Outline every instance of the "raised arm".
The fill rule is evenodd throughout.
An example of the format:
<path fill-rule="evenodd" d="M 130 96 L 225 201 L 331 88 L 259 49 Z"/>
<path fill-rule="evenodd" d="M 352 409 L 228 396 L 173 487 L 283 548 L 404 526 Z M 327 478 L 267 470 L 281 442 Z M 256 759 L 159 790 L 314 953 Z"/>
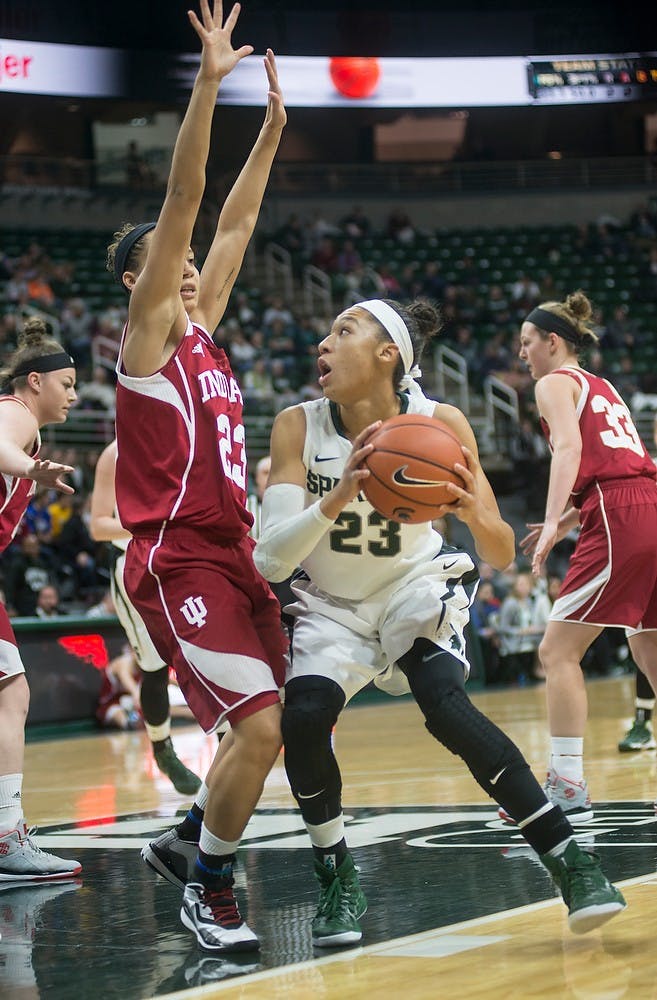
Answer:
<path fill-rule="evenodd" d="M 130 534 L 122 525 L 116 514 L 115 501 L 115 473 L 117 450 L 116 441 L 112 441 L 100 455 L 96 464 L 94 484 L 91 500 L 90 534 L 95 541 L 112 541 L 131 538 Z"/>
<path fill-rule="evenodd" d="M 189 19 L 202 43 L 201 63 L 174 149 L 165 200 L 150 241 L 146 263 L 131 287 L 128 329 L 123 351 L 123 362 L 127 374 L 139 377 L 149 375 L 161 367 L 166 346 L 171 339 L 176 344 L 185 332 L 187 320 L 180 292 L 184 265 L 205 186 L 205 172 L 209 149 L 212 120 L 220 82 L 239 61 L 253 51 L 251 46 L 244 46 L 236 51 L 232 49 L 231 36 L 239 15 L 240 5 L 235 3 L 222 28 L 223 12 L 222 2 L 216 0 L 211 14 L 207 0 L 200 0 L 201 20 L 192 11 L 188 12 Z"/>
<path fill-rule="evenodd" d="M 282 132 L 287 120 L 273 51 L 268 49 L 264 61 L 269 88 L 267 109 L 263 125 L 252 150 L 229 194 L 220 213 L 214 238 L 202 269 L 198 307 L 191 315 L 193 320 L 213 332 L 224 313 L 230 293 L 239 273 L 247 246 L 255 228 L 274 157 L 278 148 Z"/>

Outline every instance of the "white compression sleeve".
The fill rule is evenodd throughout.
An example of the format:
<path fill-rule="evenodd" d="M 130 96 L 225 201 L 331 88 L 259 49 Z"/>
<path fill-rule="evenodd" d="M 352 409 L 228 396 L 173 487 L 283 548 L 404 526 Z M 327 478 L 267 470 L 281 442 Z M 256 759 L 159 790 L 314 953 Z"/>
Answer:
<path fill-rule="evenodd" d="M 289 577 L 305 558 L 309 555 L 326 532 L 335 523 L 321 512 L 318 501 L 304 510 L 305 491 L 303 487 L 285 483 L 269 486 L 264 493 L 261 517 L 261 533 L 254 551 L 255 564 L 260 573 L 270 582 L 281 582 Z"/>

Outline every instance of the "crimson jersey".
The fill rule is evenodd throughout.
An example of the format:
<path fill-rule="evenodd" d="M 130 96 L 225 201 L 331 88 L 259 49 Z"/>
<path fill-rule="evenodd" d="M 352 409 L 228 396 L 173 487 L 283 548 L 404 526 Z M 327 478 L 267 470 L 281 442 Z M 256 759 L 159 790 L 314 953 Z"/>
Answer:
<path fill-rule="evenodd" d="M 216 347 L 207 331 L 188 320 L 187 330 L 174 354 L 161 369 L 149 377 L 137 378 L 125 374 L 119 357 L 116 417 L 117 444 L 116 487 L 117 506 L 121 523 L 133 534 L 157 534 L 164 523 L 202 528 L 211 536 L 229 540 L 245 537 L 253 521 L 246 508 L 247 471 L 241 393 L 224 351 Z"/>
<path fill-rule="evenodd" d="M 582 449 L 579 469 L 572 493 L 573 505 L 579 507 L 588 489 L 596 482 L 646 476 L 655 479 L 657 474 L 655 464 L 649 455 L 635 427 L 628 408 L 612 385 L 605 379 L 576 367 L 562 367 L 553 372 L 571 376 L 582 388 L 577 407 L 582 444 Z M 549 427 L 541 417 L 541 423 L 549 444 L 552 449 Z"/>
<path fill-rule="evenodd" d="M 31 479 L 14 477 L 0 474 L 0 552 L 5 550 L 15 536 L 30 499 L 36 488 L 36 482 Z M 13 395 L 0 396 L 0 403 L 12 401 L 24 407 L 25 405 L 21 400 Z M 40 445 L 40 437 L 37 431 L 35 446 L 31 454 L 33 458 L 38 457 Z"/>

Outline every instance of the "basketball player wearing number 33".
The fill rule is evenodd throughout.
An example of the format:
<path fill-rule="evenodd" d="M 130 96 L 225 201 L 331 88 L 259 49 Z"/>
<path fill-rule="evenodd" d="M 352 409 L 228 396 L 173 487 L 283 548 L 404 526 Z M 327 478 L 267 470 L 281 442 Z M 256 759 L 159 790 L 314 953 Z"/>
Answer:
<path fill-rule="evenodd" d="M 657 490 L 655 466 L 637 432 L 627 406 L 609 382 L 582 369 L 577 357 L 598 339 L 588 326 L 592 313 L 591 303 L 583 291 L 576 291 L 561 302 L 547 302 L 530 312 L 521 328 L 520 355 L 536 381 L 535 396 L 542 423 L 553 453 L 544 523 L 529 525 L 530 531 L 520 543 L 526 554 L 532 554 L 532 569 L 538 574 L 554 544 L 580 523 L 581 530 L 538 652 L 546 674 L 548 714 L 552 740 L 546 789 L 551 800 L 565 804 L 573 822 L 591 820 L 593 815 L 583 770 L 583 740 L 587 716 L 587 697 L 580 660 L 604 627 L 625 627 L 634 661 L 657 690 Z"/>
<path fill-rule="evenodd" d="M 403 412 L 431 415 L 447 424 L 464 444 L 463 463 L 457 466 L 466 487 L 449 486 L 455 501 L 437 513 L 451 513 L 469 526 L 479 558 L 501 569 L 515 557 L 512 527 L 503 522 L 492 490 L 478 462 L 474 433 L 458 409 L 426 399 L 417 384 L 421 349 L 440 326 L 438 312 L 427 302 L 416 301 L 404 308 L 386 299 L 357 303 L 339 315 L 319 347 L 318 365 L 324 398 L 288 408 L 276 416 L 271 441 L 272 468 L 263 503 L 261 535 L 254 553 L 257 568 L 271 581 L 283 580 L 299 565 L 302 569 L 291 585 L 297 601 L 287 608 L 295 619 L 292 662 L 285 689 L 283 735 L 288 778 L 310 836 L 321 897 L 311 930 L 314 945 L 331 947 L 361 940 L 359 920 L 368 906 L 344 837 L 340 774 L 331 741 L 332 728 L 348 700 L 371 681 L 391 693 L 413 692 L 430 733 L 453 753 L 461 757 L 481 787 L 519 822 L 522 832 L 557 881 L 568 905 L 571 930 L 581 933 L 599 925 L 625 907 L 623 897 L 604 877 L 597 858 L 580 850 L 561 808 L 550 803 L 515 744 L 471 704 L 464 687 L 468 669 L 463 632 L 479 580 L 472 557 L 446 546 L 431 524 L 401 524 L 381 518 L 360 491 L 368 472 L 361 465 L 373 447 L 366 440 L 382 421 Z"/>

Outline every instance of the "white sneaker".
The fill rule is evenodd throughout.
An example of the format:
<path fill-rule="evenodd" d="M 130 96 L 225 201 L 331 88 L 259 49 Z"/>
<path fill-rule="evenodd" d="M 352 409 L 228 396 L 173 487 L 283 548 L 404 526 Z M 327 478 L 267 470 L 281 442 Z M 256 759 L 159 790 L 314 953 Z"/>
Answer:
<path fill-rule="evenodd" d="M 182 907 L 180 913 L 182 924 L 195 933 L 199 946 L 206 951 L 252 951 L 259 947 L 258 939 L 242 919 L 232 890 L 232 879 L 227 879 L 224 887 L 216 891 L 211 890 L 199 883 L 189 883 L 184 890 Z"/>
<path fill-rule="evenodd" d="M 559 806 L 572 824 L 584 823 L 592 821 L 594 814 L 586 780 L 575 782 L 557 775 L 551 767 L 548 772 L 544 788 L 546 795 L 550 801 Z"/>
<path fill-rule="evenodd" d="M 63 859 L 43 851 L 31 839 L 37 828 L 28 829 L 23 822 L 14 829 L 0 833 L 0 881 L 48 881 L 60 879 L 69 879 L 78 875 L 81 870 L 81 864 L 75 860 Z"/>
<path fill-rule="evenodd" d="M 586 780 L 579 783 L 559 776 L 550 768 L 543 788 L 548 799 L 555 805 L 559 805 L 571 824 L 575 825 L 589 822 L 593 820 L 594 814 Z M 516 821 L 504 808 L 498 807 L 498 816 L 506 825 L 513 826 L 517 825 Z"/>

